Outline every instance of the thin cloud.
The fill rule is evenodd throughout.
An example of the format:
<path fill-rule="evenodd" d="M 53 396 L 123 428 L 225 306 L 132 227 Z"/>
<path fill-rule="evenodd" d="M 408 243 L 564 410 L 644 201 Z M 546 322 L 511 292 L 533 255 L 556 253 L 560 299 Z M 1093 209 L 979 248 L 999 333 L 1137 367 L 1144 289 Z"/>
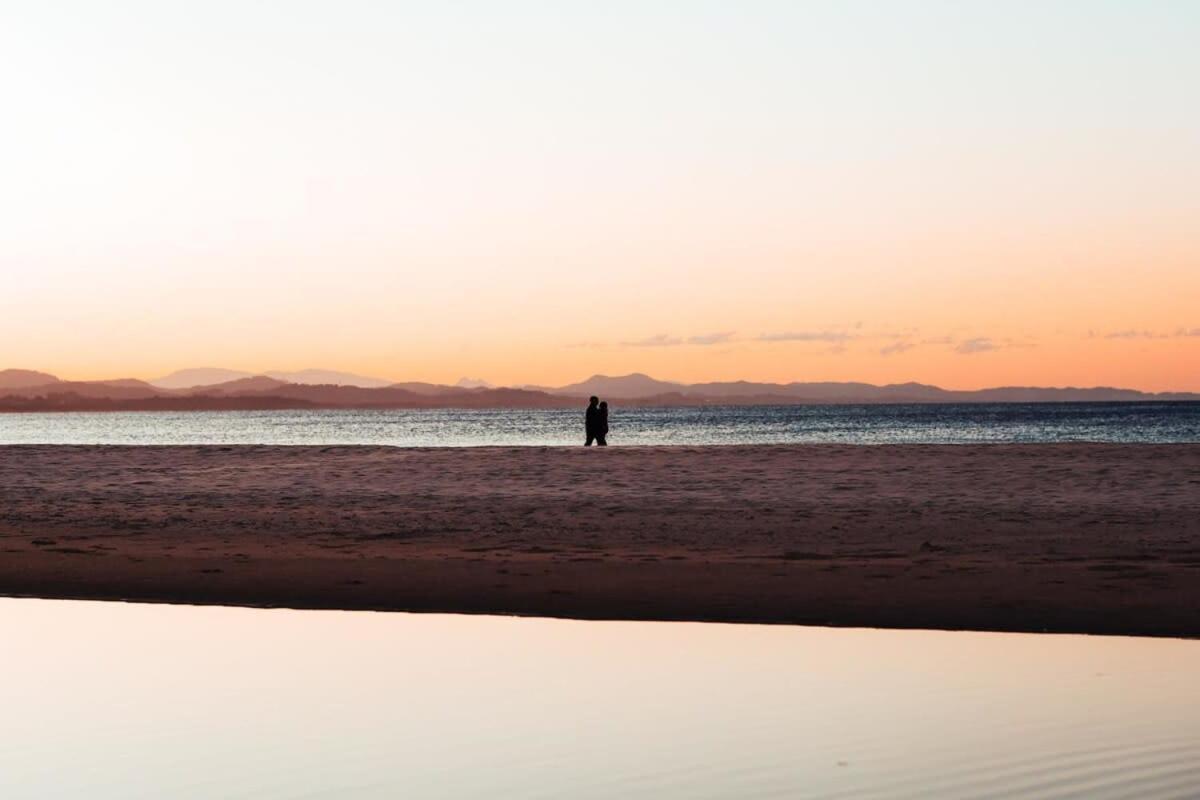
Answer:
<path fill-rule="evenodd" d="M 620 344 L 625 347 L 662 347 L 677 346 L 685 343 L 682 339 L 665 334 L 659 334 L 638 340 L 625 341 Z"/>
<path fill-rule="evenodd" d="M 916 345 L 910 342 L 904 341 L 897 341 L 885 346 L 879 350 L 880 355 L 886 356 L 903 353 L 913 349 Z"/>
<path fill-rule="evenodd" d="M 1126 329 L 1128 330 L 1115 331 L 1104 334 L 1104 339 L 1150 339 L 1165 338 L 1164 335 L 1155 333 L 1147 330 L 1142 330 Z"/>
<path fill-rule="evenodd" d="M 687 343 L 693 345 L 707 346 L 721 344 L 733 340 L 734 332 L 730 331 L 728 332 L 715 332 L 707 334 L 692 336 L 688 338 Z"/>
<path fill-rule="evenodd" d="M 964 355 L 969 355 L 993 351 L 999 349 L 1000 346 L 990 338 L 986 337 L 977 337 L 966 339 L 955 346 L 955 352 Z"/>
<path fill-rule="evenodd" d="M 1200 337 L 1200 328 L 1192 328 L 1178 327 L 1173 333 L 1157 332 L 1145 329 L 1126 329 L 1097 334 L 1093 329 L 1088 332 L 1089 338 L 1102 338 L 1112 340 L 1159 339 L 1194 337 Z"/>
<path fill-rule="evenodd" d="M 685 338 L 664 333 L 637 340 L 624 341 L 619 344 L 623 347 L 671 347 L 685 345 L 708 346 L 726 343 L 734 340 L 734 331 L 722 331 L 696 335 Z"/>
<path fill-rule="evenodd" d="M 758 337 L 758 341 L 771 342 L 819 342 L 839 344 L 852 340 L 854 336 L 843 332 L 835 331 L 790 331 L 788 332 L 764 333 Z"/>

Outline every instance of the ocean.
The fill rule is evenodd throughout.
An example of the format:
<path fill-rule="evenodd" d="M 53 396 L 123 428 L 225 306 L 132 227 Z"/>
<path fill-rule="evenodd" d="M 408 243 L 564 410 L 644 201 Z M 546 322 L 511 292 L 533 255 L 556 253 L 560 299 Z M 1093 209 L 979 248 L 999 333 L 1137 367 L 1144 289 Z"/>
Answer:
<path fill-rule="evenodd" d="M 807 443 L 879 444 L 906 443 L 1030 443 L 1063 442 L 1156 443 L 1200 442 L 1200 403 L 1140 403 L 929 404 L 612 408 L 609 445 L 717 445 Z M 583 405 L 577 410 L 550 409 L 322 410 L 179 412 L 92 412 L 0 414 L 0 444 L 111 444 L 115 445 L 244 444 L 271 445 L 382 445 L 414 447 L 516 446 L 569 446 L 583 443 Z"/>

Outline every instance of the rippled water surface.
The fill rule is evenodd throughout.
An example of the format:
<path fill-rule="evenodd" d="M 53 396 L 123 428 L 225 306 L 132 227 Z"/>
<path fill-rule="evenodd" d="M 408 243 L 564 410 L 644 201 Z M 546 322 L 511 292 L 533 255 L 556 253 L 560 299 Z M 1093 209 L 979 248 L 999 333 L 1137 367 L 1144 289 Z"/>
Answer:
<path fill-rule="evenodd" d="M 0 599 L 0 798 L 136 798 L 582 798 L 1015 797 L 1146 798 L 1197 797 L 1200 786 L 1200 642 L 1183 640 L 663 623 L 581 622 L 509 618 L 185 607 Z"/>
<path fill-rule="evenodd" d="M 748 444 L 801 442 L 894 443 L 1049 442 L 1070 441 L 1119 442 L 1200 442 L 1200 403 L 1073 403 L 1065 404 L 1003 404 L 613 408 L 609 443 L 631 445 L 690 444 Z M 582 410 L 468 410 L 446 409 L 213 412 L 132 412 L 0 414 L 0 443 L 93 444 L 376 444 L 407 446 L 570 445 L 582 443 Z"/>

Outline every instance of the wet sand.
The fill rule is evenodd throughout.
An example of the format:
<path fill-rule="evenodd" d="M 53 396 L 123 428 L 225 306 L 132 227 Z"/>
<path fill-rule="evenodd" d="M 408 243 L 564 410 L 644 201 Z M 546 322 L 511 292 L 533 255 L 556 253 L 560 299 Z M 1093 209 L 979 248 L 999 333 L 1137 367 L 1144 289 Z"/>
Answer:
<path fill-rule="evenodd" d="M 1200 445 L 1042 445 L 874 446 L 804 445 L 727 447 L 401 449 L 373 447 L 0 447 L 0 594 L 264 606 L 533 614 L 583 618 L 659 619 L 1192 636 L 1200 634 Z"/>

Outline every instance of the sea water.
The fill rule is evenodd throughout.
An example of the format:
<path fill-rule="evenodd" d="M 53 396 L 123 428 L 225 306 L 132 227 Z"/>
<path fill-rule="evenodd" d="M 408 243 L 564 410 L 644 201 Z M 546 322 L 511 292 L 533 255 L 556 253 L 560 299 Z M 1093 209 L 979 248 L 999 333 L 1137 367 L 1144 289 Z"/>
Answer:
<path fill-rule="evenodd" d="M 826 442 L 856 444 L 921 443 L 1049 442 L 1179 443 L 1200 441 L 1200 403 L 1132 403 L 926 404 L 789 406 L 730 406 L 611 409 L 609 443 L 615 445 L 710 445 Z M 459 446 L 504 445 L 577 445 L 583 442 L 583 406 L 578 409 L 294 410 L 279 411 L 0 413 L 0 444 L 106 444 L 139 445 L 204 444 Z"/>

